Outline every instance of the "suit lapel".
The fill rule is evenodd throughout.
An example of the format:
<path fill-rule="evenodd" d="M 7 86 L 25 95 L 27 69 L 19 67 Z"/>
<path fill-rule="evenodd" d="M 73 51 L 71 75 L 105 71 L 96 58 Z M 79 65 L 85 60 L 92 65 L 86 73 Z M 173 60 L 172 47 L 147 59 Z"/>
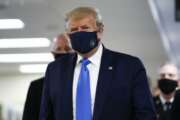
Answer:
<path fill-rule="evenodd" d="M 103 105 L 107 96 L 109 88 L 111 85 L 110 86 L 110 82 L 112 79 L 113 68 L 112 61 L 112 54 L 110 54 L 108 50 L 104 49 L 103 48 L 103 53 L 101 61 L 100 69 L 99 73 L 98 82 L 96 90 L 95 104 L 94 107 L 93 120 L 98 120 L 101 114 L 103 107 Z"/>

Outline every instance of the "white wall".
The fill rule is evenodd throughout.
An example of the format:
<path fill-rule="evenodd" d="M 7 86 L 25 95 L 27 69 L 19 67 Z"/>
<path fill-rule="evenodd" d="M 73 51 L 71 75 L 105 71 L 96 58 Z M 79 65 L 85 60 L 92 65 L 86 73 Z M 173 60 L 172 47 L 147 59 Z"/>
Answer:
<path fill-rule="evenodd" d="M 40 78 L 40 77 L 44 75 L 41 74 L 31 75 L 26 74 L 28 75 L 16 75 L 4 76 L 0 76 L 0 103 L 6 105 L 10 106 L 9 105 L 14 107 L 14 109 L 17 109 L 21 111 L 23 110 L 24 103 L 26 98 L 27 91 L 29 87 L 30 82 L 33 80 Z"/>

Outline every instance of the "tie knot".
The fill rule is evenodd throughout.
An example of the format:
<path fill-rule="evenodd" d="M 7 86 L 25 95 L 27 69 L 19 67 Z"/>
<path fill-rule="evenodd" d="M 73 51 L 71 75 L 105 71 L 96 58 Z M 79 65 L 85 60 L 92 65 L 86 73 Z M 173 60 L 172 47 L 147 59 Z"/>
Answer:
<path fill-rule="evenodd" d="M 173 103 L 169 102 L 165 102 L 166 108 L 166 110 L 170 110 L 171 108 L 171 104 Z"/>
<path fill-rule="evenodd" d="M 85 58 L 83 59 L 82 59 L 81 63 L 82 61 L 82 65 L 86 66 L 91 62 L 87 59 Z"/>
<path fill-rule="evenodd" d="M 165 102 L 166 105 L 169 106 L 171 105 L 171 102 Z"/>

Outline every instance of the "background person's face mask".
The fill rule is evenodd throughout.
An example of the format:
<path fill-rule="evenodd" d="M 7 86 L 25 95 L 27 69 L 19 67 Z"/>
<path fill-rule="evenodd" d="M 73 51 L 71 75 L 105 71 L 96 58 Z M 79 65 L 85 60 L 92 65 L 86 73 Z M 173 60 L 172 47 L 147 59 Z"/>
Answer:
<path fill-rule="evenodd" d="M 68 55 L 68 53 L 54 53 L 54 56 L 55 60 L 56 60 L 63 57 Z"/>
<path fill-rule="evenodd" d="M 175 90 L 178 85 L 177 81 L 169 79 L 160 79 L 158 82 L 158 86 L 163 93 L 165 94 L 169 94 L 175 91 Z"/>
<path fill-rule="evenodd" d="M 76 51 L 82 54 L 84 54 L 90 52 L 90 51 L 98 46 L 99 41 L 97 37 L 97 33 L 96 31 L 92 32 L 79 31 L 81 32 L 76 32 L 69 35 L 70 37 L 72 48 Z"/>

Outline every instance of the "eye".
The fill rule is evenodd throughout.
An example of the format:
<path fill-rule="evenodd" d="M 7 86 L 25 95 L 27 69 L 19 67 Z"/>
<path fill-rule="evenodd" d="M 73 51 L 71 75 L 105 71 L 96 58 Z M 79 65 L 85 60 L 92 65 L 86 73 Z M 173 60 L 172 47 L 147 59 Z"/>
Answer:
<path fill-rule="evenodd" d="M 83 30 L 87 30 L 91 27 L 85 26 L 81 26 L 81 29 Z"/>
<path fill-rule="evenodd" d="M 162 78 L 165 78 L 166 75 L 164 74 L 160 74 L 161 79 Z"/>
<path fill-rule="evenodd" d="M 72 49 L 68 46 L 67 45 L 64 49 L 66 50 L 64 51 L 70 51 Z"/>
<path fill-rule="evenodd" d="M 174 77 L 176 75 L 172 74 L 168 74 L 170 78 L 171 77 Z"/>
<path fill-rule="evenodd" d="M 74 32 L 78 31 L 78 28 L 72 28 L 71 27 L 70 32 Z"/>

